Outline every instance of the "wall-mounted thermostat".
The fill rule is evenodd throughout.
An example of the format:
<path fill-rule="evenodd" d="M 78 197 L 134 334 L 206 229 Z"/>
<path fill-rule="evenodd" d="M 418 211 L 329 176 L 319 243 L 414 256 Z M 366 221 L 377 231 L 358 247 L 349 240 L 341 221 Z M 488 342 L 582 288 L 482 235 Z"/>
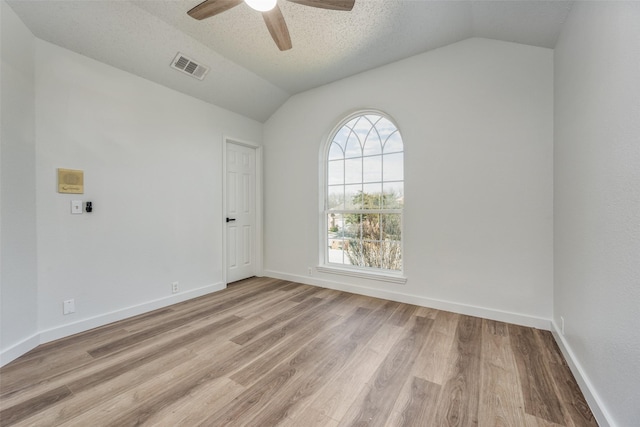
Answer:
<path fill-rule="evenodd" d="M 75 170 L 58 168 L 58 193 L 64 193 L 81 194 L 84 192 L 83 171 L 81 170 Z"/>

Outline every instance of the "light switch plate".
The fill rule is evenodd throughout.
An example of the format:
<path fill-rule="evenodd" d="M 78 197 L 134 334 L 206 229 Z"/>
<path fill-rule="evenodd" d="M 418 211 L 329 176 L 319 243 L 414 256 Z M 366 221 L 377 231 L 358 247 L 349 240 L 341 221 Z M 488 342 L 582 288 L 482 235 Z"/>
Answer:
<path fill-rule="evenodd" d="M 82 204 L 82 200 L 72 200 L 71 203 L 71 213 L 74 214 L 82 214 L 83 212 Z"/>

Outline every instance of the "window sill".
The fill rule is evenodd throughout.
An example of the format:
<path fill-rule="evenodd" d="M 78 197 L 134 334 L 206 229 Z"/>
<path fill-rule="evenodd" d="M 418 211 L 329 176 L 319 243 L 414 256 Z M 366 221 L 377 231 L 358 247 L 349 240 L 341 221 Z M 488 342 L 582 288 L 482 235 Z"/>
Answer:
<path fill-rule="evenodd" d="M 398 274 L 379 272 L 375 272 L 330 266 L 324 265 L 316 266 L 316 270 L 323 273 L 337 274 L 368 279 L 400 284 L 405 284 L 407 280 L 405 276 Z"/>

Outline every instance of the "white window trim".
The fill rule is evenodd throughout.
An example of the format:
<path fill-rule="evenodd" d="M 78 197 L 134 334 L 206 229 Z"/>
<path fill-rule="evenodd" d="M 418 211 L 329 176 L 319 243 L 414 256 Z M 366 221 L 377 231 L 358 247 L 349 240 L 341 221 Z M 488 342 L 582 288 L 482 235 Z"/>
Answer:
<path fill-rule="evenodd" d="M 383 270 L 377 271 L 372 271 L 372 269 L 366 269 L 355 267 L 338 267 L 333 264 L 326 264 L 315 267 L 318 272 L 329 273 L 375 280 L 392 283 L 403 284 L 407 283 L 407 277 L 401 274 L 389 272 Z"/>
<path fill-rule="evenodd" d="M 345 266 L 328 262 L 326 249 L 328 245 L 327 232 L 327 217 L 325 209 L 327 186 L 328 152 L 332 142 L 330 139 L 337 131 L 354 118 L 362 115 L 373 114 L 384 117 L 393 123 L 399 131 L 395 120 L 385 112 L 373 109 L 366 109 L 364 110 L 357 110 L 346 116 L 332 128 L 330 132 L 326 134 L 320 147 L 319 178 L 319 221 L 320 227 L 319 234 L 319 265 L 315 268 L 318 272 L 342 275 L 399 284 L 405 284 L 408 279 L 404 274 L 404 261 L 402 264 L 402 270 L 397 272 L 388 270 L 353 266 Z M 400 242 L 404 260 L 404 214 L 401 210 L 402 218 L 402 238 Z"/>

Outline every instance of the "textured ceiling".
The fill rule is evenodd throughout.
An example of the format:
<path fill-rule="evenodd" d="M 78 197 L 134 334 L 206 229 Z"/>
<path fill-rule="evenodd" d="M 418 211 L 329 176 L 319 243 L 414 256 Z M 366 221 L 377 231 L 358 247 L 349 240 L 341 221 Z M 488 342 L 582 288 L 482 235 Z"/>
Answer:
<path fill-rule="evenodd" d="M 553 49 L 571 5 L 571 1 L 507 1 L 357 0 L 351 12 L 330 11 L 278 0 L 291 34 L 293 49 L 281 53 L 274 44 L 259 13 L 242 4 L 217 16 L 198 22 L 185 13 L 202 0 L 47 0 L 9 0 L 9 4 L 37 37 L 259 121 L 264 121 L 293 94 L 404 58 L 471 37 L 483 37 Z M 168 65 L 179 51 L 212 69 L 202 82 L 171 69 Z"/>

